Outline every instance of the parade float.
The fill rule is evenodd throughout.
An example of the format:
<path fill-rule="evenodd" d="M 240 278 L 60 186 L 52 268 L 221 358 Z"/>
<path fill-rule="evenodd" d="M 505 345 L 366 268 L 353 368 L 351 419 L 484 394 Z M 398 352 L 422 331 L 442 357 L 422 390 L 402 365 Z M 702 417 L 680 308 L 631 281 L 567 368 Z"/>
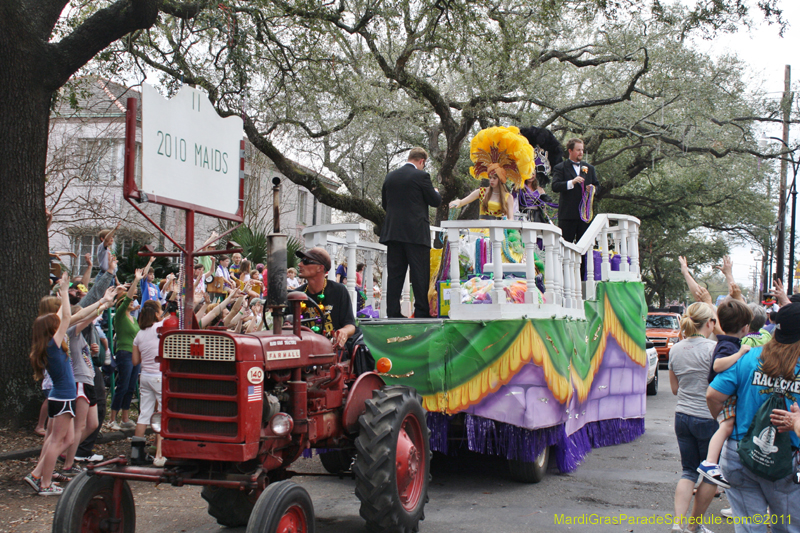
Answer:
<path fill-rule="evenodd" d="M 513 478 L 533 483 L 544 476 L 552 452 L 559 472 L 572 472 L 592 448 L 629 442 L 644 433 L 648 371 L 645 329 L 646 306 L 639 268 L 638 239 L 639 219 L 624 215 L 598 214 L 578 244 L 565 242 L 557 225 L 519 220 L 450 220 L 433 229 L 431 306 L 441 318 L 409 319 L 361 318 L 360 326 L 375 360 L 387 358 L 393 366 L 384 375 L 386 382 L 414 387 L 422 396 L 431 435 L 431 450 L 456 455 L 461 449 L 508 458 Z M 326 246 L 334 255 L 343 248 L 351 265 L 359 252 L 368 259 L 365 279 L 371 279 L 374 255 L 385 273 L 386 254 L 380 245 L 359 242 L 366 225 L 348 224 L 306 228 L 306 246 Z M 536 167 L 545 166 L 547 154 L 536 145 Z M 582 255 L 592 257 L 587 263 L 585 280 L 579 274 Z M 355 274 L 346 280 L 355 306 Z M 410 316 L 409 291 L 406 287 L 403 298 Z"/>

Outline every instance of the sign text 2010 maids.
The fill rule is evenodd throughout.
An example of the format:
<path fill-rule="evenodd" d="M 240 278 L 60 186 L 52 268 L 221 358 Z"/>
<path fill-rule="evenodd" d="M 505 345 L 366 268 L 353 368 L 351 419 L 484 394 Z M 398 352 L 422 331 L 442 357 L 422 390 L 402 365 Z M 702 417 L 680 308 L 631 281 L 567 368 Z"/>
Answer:
<path fill-rule="evenodd" d="M 195 143 L 193 153 L 195 166 L 227 174 L 229 169 L 228 162 L 229 153 Z M 158 130 L 157 134 L 158 146 L 157 153 L 162 156 L 183 162 L 187 162 L 187 144 L 186 140 L 165 132 Z"/>

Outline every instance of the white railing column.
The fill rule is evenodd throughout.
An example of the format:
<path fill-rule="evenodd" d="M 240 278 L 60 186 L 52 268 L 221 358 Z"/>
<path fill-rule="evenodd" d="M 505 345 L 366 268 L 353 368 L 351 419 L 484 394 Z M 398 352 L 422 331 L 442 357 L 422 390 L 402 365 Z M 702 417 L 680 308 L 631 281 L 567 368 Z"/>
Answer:
<path fill-rule="evenodd" d="M 621 257 L 620 272 L 629 272 L 628 257 L 628 220 L 621 220 L 619 223 L 619 252 Z"/>
<path fill-rule="evenodd" d="M 522 240 L 524 245 L 526 258 L 526 275 L 527 289 L 525 295 L 525 303 L 528 304 L 538 303 L 538 299 L 535 296 L 537 289 L 535 281 L 535 252 L 537 240 L 537 235 L 535 230 L 531 229 L 522 229 Z"/>
<path fill-rule="evenodd" d="M 587 264 L 586 270 L 587 274 L 587 278 L 585 283 L 586 291 L 586 300 L 593 300 L 596 295 L 596 286 L 594 270 L 594 240 L 588 251 L 586 256 Z"/>
<path fill-rule="evenodd" d="M 543 240 L 545 251 L 545 297 L 547 304 L 559 306 L 563 303 L 560 293 L 560 288 L 557 283 L 558 279 L 557 256 L 556 248 L 558 240 L 558 235 L 554 232 L 548 231 L 543 234 Z"/>
<path fill-rule="evenodd" d="M 348 292 L 350 295 L 352 308 L 355 316 L 357 310 L 356 278 L 357 258 L 356 252 L 359 239 L 359 231 L 355 230 L 348 230 L 346 233 L 346 254 L 348 266 L 346 282 Z"/>
<path fill-rule="evenodd" d="M 629 251 L 631 259 L 631 267 L 630 271 L 635 275 L 640 275 L 639 253 L 638 240 L 638 232 L 639 226 L 635 223 L 631 223 L 631 230 L 629 236 Z"/>
<path fill-rule="evenodd" d="M 504 289 L 503 259 L 502 246 L 505 239 L 504 228 L 490 228 L 490 234 L 492 249 L 492 258 L 494 278 L 494 289 L 492 292 L 492 302 L 500 304 L 506 303 L 506 295 Z"/>
<path fill-rule="evenodd" d="M 450 308 L 452 317 L 452 310 L 460 305 L 460 276 L 459 253 L 459 230 L 454 228 L 447 229 L 448 240 L 450 244 L 450 270 L 449 274 L 450 282 Z"/>
<path fill-rule="evenodd" d="M 579 252 L 574 252 L 575 260 L 573 267 L 573 278 L 575 281 L 574 288 L 575 286 L 575 309 L 579 310 L 583 309 L 583 297 L 581 273 L 580 271 L 582 256 Z"/>
<path fill-rule="evenodd" d="M 610 276 L 610 271 L 611 271 L 609 259 L 608 232 L 608 228 L 604 228 L 601 232 L 600 236 L 601 240 L 601 281 L 608 281 Z"/>
<path fill-rule="evenodd" d="M 571 251 L 565 247 L 561 246 L 562 257 L 560 263 L 562 267 L 558 270 L 562 273 L 563 287 L 563 306 L 567 308 L 573 308 L 573 298 L 571 272 L 572 271 L 571 264 Z"/>

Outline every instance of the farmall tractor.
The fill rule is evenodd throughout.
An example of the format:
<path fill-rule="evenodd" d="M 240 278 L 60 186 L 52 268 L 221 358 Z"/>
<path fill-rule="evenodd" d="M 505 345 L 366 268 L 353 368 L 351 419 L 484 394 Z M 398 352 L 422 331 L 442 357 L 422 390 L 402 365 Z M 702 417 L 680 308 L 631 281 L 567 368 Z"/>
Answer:
<path fill-rule="evenodd" d="M 309 448 L 321 449 L 323 465 L 330 471 L 352 470 L 356 480 L 355 492 L 361 503 L 360 511 L 369 531 L 417 532 L 427 498 L 430 459 L 429 434 L 419 396 L 412 388 L 386 385 L 377 372 L 354 375 L 353 360 L 334 350 L 330 340 L 295 320 L 285 327 L 278 311 L 273 330 L 250 334 L 235 334 L 218 330 L 174 330 L 162 334 L 160 343 L 163 392 L 161 412 L 154 415 L 152 428 L 162 436 L 162 450 L 168 460 L 164 468 L 132 465 L 127 457 L 115 458 L 92 467 L 70 482 L 56 507 L 52 531 L 61 533 L 134 532 L 136 510 L 129 481 L 140 481 L 203 486 L 202 497 L 208 501 L 208 511 L 221 525 L 247 527 L 246 532 L 314 532 L 314 510 L 307 490 L 291 481 L 291 466 Z M 317 305 L 302 293 L 288 294 L 288 311 L 300 318 L 304 306 Z M 280 276 L 275 266 L 270 267 L 270 287 L 280 295 Z M 283 261 L 285 274 L 285 246 L 282 255 L 272 242 L 271 263 Z"/>

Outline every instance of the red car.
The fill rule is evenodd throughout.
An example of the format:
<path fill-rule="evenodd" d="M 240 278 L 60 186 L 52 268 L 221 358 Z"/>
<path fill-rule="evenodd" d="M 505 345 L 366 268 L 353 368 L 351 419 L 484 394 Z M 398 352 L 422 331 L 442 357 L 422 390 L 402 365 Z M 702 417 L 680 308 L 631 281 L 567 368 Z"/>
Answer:
<path fill-rule="evenodd" d="M 677 313 L 664 311 L 656 311 L 654 312 L 649 312 L 646 321 L 646 332 L 647 340 L 653 343 L 658 353 L 659 362 L 660 366 L 665 367 L 667 366 L 670 348 L 681 339 L 680 330 L 680 319 L 681 315 Z"/>

